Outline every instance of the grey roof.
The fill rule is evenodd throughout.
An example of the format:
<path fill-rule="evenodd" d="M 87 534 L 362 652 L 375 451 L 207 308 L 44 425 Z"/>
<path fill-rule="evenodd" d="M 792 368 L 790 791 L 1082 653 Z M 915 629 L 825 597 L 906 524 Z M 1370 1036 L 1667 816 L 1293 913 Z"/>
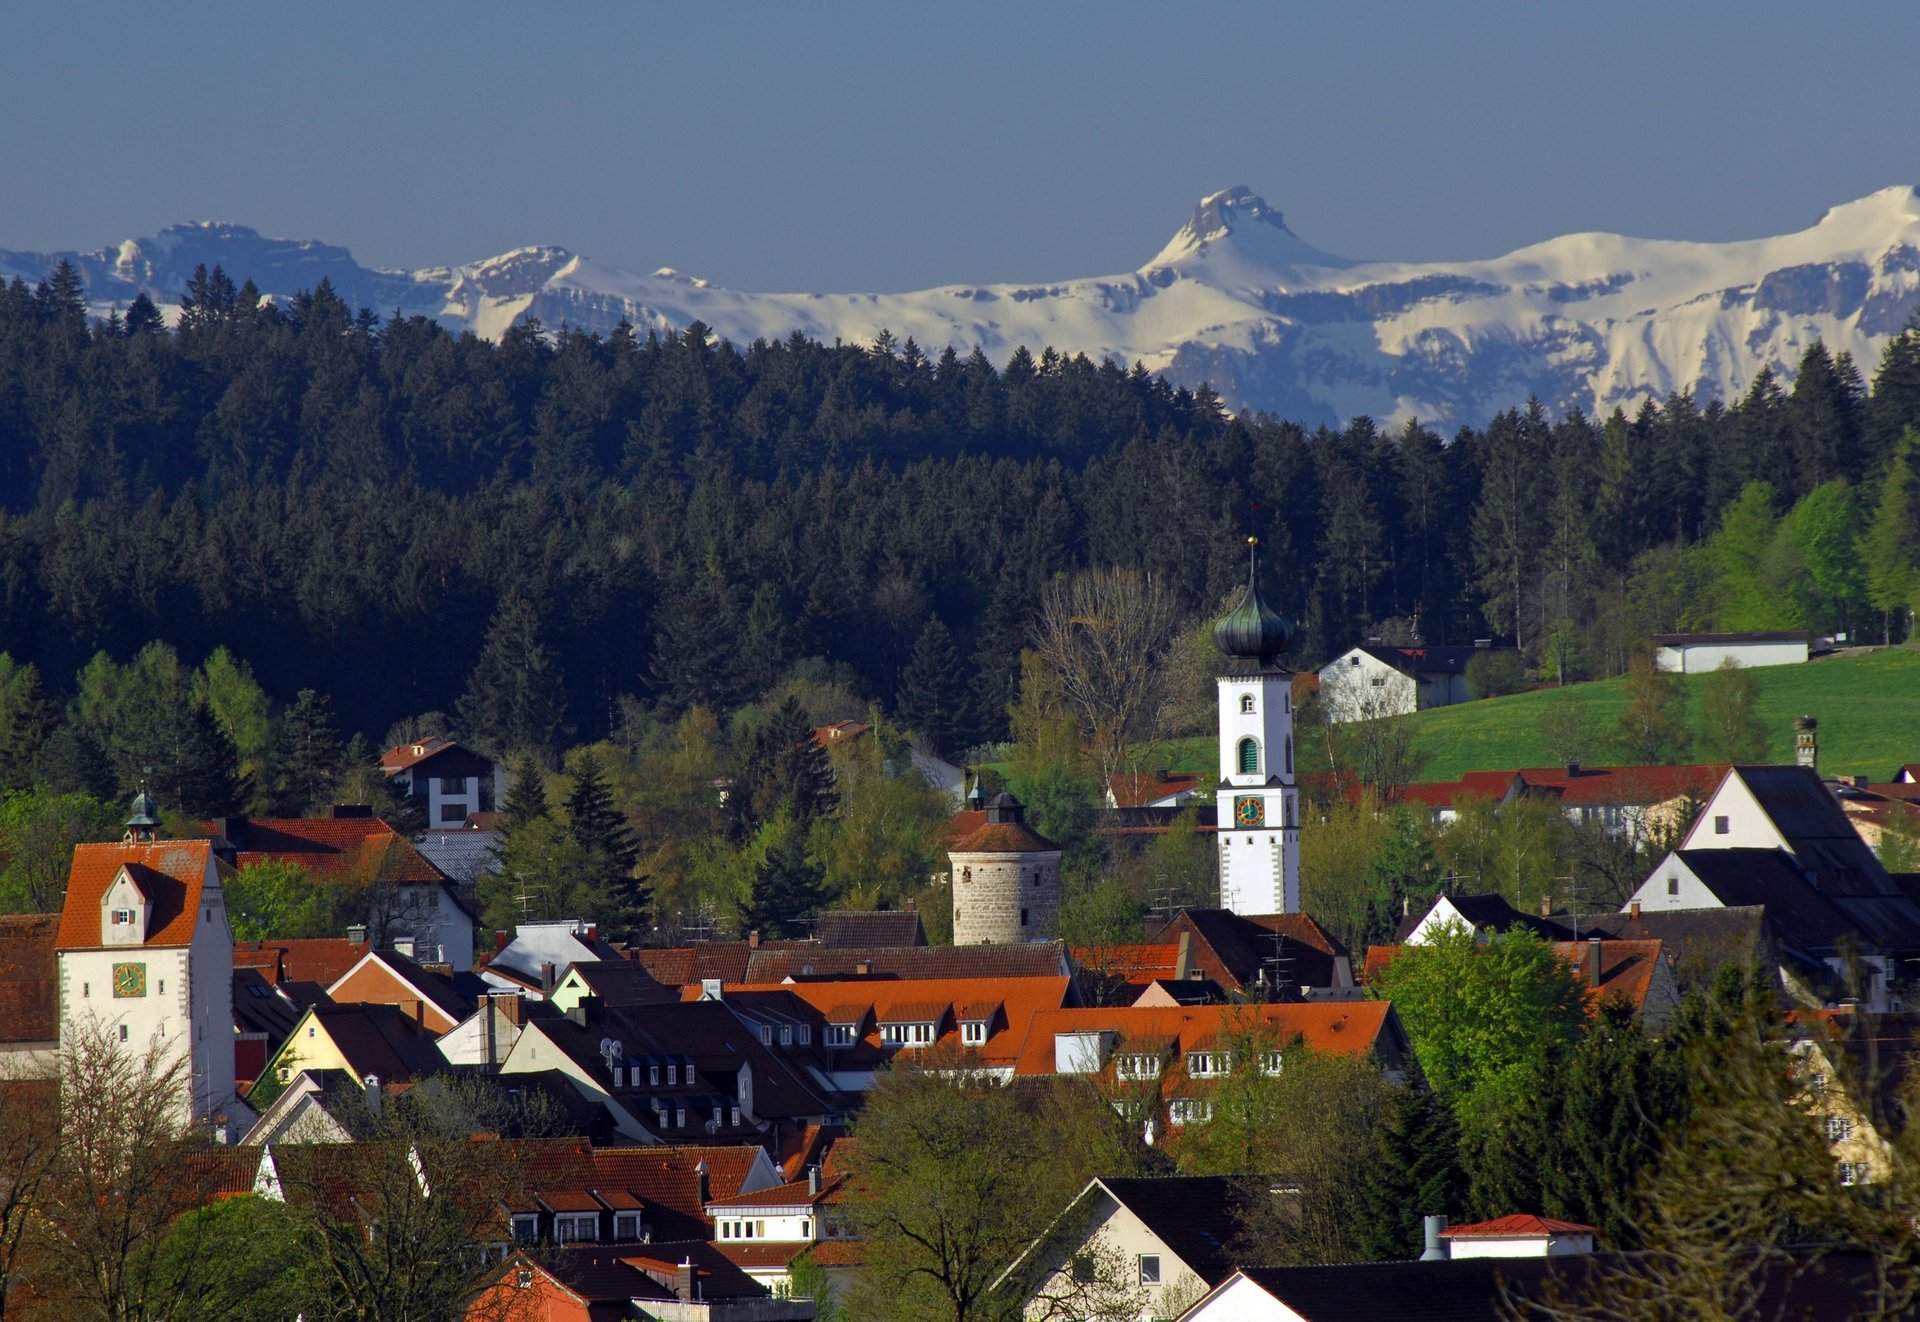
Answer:
<path fill-rule="evenodd" d="M 604 1005 L 639 1005 L 680 1001 L 678 989 L 662 984 L 642 963 L 627 959 L 576 962 L 571 969 Z"/>
<path fill-rule="evenodd" d="M 1829 951 L 1845 939 L 1859 935 L 1853 923 L 1810 884 L 1789 854 L 1777 849 L 1728 849 L 1679 850 L 1673 855 L 1726 907 L 1763 906 L 1776 939 L 1784 946 L 1810 951 Z"/>
<path fill-rule="evenodd" d="M 838 948 L 902 947 L 926 946 L 926 937 L 919 913 L 913 910 L 867 912 L 833 911 L 820 914 L 813 924 L 813 939 L 823 945 Z"/>
<path fill-rule="evenodd" d="M 471 881 L 500 871 L 500 861 L 495 851 L 500 844 L 499 832 L 462 829 L 426 832 L 413 838 L 415 847 L 434 867 L 458 881 Z"/>
<path fill-rule="evenodd" d="M 1721 967 L 1771 967 L 1774 962 L 1767 910 L 1763 905 L 1735 905 L 1722 908 L 1673 910 L 1643 908 L 1638 917 L 1625 913 L 1599 916 L 1591 920 L 1592 930 L 1613 939 L 1659 939 L 1672 967 L 1679 992 L 1709 988 Z"/>
<path fill-rule="evenodd" d="M 1464 675 L 1467 664 L 1475 655 L 1488 652 L 1492 649 L 1469 646 L 1395 646 L 1379 644 L 1360 644 L 1356 649 L 1393 668 L 1415 677 L 1434 674 Z"/>
<path fill-rule="evenodd" d="M 1740 777 L 1805 866 L 1817 874 L 1816 882 L 1825 895 L 1898 895 L 1883 867 L 1861 838 L 1838 801 L 1812 768 L 1797 766 L 1739 766 L 1730 773 Z"/>

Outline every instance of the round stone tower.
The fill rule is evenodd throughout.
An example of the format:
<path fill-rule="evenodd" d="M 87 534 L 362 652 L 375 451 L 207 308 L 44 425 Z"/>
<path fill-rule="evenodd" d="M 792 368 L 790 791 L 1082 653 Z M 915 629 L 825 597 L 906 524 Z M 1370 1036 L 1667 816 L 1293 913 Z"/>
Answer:
<path fill-rule="evenodd" d="M 1059 906 L 1059 865 L 1062 850 L 1024 824 L 1024 807 L 1009 793 L 1001 792 L 986 803 L 986 823 L 951 848 L 954 944 L 961 945 L 1050 939 L 1056 935 Z"/>

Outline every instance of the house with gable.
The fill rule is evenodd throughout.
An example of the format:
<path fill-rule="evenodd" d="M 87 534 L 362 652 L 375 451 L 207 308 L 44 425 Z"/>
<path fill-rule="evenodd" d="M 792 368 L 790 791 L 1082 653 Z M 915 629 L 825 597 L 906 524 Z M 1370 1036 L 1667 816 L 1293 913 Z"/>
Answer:
<path fill-rule="evenodd" d="M 1640 842 L 1652 831 L 1675 825 L 1721 781 L 1727 764 L 1592 766 L 1572 762 L 1558 767 L 1468 771 L 1455 781 L 1412 783 L 1399 790 L 1398 802 L 1424 808 L 1437 826 L 1449 826 L 1458 818 L 1461 801 L 1474 797 L 1499 805 L 1523 798 L 1544 799 L 1560 807 L 1568 820 L 1578 825 L 1597 825 L 1612 837 Z"/>
<path fill-rule="evenodd" d="M 303 866 L 312 877 L 351 887 L 367 901 L 367 933 L 374 945 L 394 948 L 424 963 L 443 963 L 460 972 L 472 968 L 476 917 L 448 875 L 432 864 L 412 841 L 364 806 L 336 806 L 327 818 L 261 819 L 238 816 L 212 819 L 206 824 L 222 857 L 237 869 L 272 860 Z"/>
<path fill-rule="evenodd" d="M 1054 1318 L 1088 1283 L 1082 1278 L 1089 1268 L 1118 1278 L 1099 1283 L 1129 1289 L 1139 1301 L 1141 1322 L 1171 1316 L 1182 1301 L 1191 1302 L 1232 1274 L 1237 1264 L 1228 1247 L 1239 1233 L 1239 1204 L 1244 1178 L 1219 1176 L 1163 1176 L 1159 1177 L 1094 1177 L 1041 1238 L 1037 1239 L 995 1281 L 996 1288 L 1017 1288 L 1026 1302 L 1022 1312 L 1030 1319 Z"/>
<path fill-rule="evenodd" d="M 598 936 L 595 924 L 579 919 L 521 923 L 509 941 L 502 932 L 494 954 L 476 971 L 494 989 L 542 999 L 552 994 L 565 970 L 577 963 L 622 959 L 621 952 Z"/>
<path fill-rule="evenodd" d="M 1775 948 L 1804 955 L 1808 964 L 1828 970 L 1830 987 L 1803 982 L 1792 962 L 1782 962 L 1782 974 L 1805 1000 L 1856 999 L 1871 1011 L 1892 1010 L 1904 984 L 1903 961 L 1920 957 L 1920 904 L 1889 874 L 1850 823 L 1842 807 L 1811 765 L 1736 766 L 1729 769 L 1679 846 L 1662 859 L 1622 908 L 1628 913 L 1760 905 L 1766 909 Z"/>
<path fill-rule="evenodd" d="M 381 1004 L 338 1005 L 327 1003 L 310 1006 L 278 1052 L 270 1058 L 247 1098 L 261 1116 L 243 1141 L 250 1144 L 284 1140 L 298 1132 L 297 1117 L 311 1099 L 323 1095 L 341 1076 L 364 1089 L 371 1104 L 377 1105 L 385 1090 L 397 1089 L 448 1067 L 433 1035 L 416 1018 L 396 1006 Z"/>
<path fill-rule="evenodd" d="M 1239 914 L 1223 909 L 1182 909 L 1148 934 L 1149 942 L 1186 948 L 1187 953 L 1172 975 L 1210 979 L 1230 993 L 1255 997 L 1335 999 L 1355 991 L 1356 983 L 1349 949 L 1304 912 L 1269 914 Z"/>
<path fill-rule="evenodd" d="M 235 1095 L 232 933 L 228 923 L 222 881 L 226 868 L 206 840 L 155 840 L 153 802 L 144 792 L 136 798 L 129 840 L 115 844 L 76 845 L 56 939 L 60 1034 L 63 1045 L 82 1032 L 104 1033 L 134 1064 L 151 1053 L 179 1070 L 178 1120 L 184 1124 L 243 1125 L 253 1117 Z"/>
<path fill-rule="evenodd" d="M 431 736 L 387 750 L 381 757 L 379 767 L 395 786 L 422 808 L 429 832 L 461 827 L 471 815 L 495 811 L 505 801 L 510 777 L 505 765 L 456 742 L 440 736 Z"/>
<path fill-rule="evenodd" d="M 1341 722 L 1404 714 L 1470 700 L 1465 671 L 1474 655 L 1490 651 L 1490 645 L 1463 646 L 1393 645 L 1371 642 L 1350 648 L 1319 669 L 1321 702 L 1329 719 Z"/>
<path fill-rule="evenodd" d="M 477 1295 L 465 1316 L 475 1322 L 501 1317 L 532 1317 L 544 1322 L 609 1322 L 613 1319 L 643 1319 L 652 1322 L 810 1322 L 817 1315 L 811 1300 L 775 1298 L 706 1241 L 656 1241 L 643 1244 L 561 1248 L 535 1256 L 517 1249 L 508 1254 L 494 1280 Z"/>

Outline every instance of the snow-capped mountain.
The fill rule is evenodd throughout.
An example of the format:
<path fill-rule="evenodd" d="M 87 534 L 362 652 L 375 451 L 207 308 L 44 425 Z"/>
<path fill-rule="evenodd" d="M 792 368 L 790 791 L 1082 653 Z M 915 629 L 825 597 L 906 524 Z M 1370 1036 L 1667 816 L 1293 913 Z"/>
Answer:
<path fill-rule="evenodd" d="M 284 298 L 325 278 L 353 305 L 434 317 L 449 328 L 494 337 L 521 318 L 607 330 L 624 319 L 641 329 L 676 330 L 697 319 L 738 344 L 797 331 L 824 340 L 869 341 L 883 328 L 934 353 L 949 344 L 1003 361 L 1021 344 L 1143 363 L 1186 385 L 1209 381 L 1232 406 L 1311 421 L 1417 416 L 1435 424 L 1477 422 L 1536 393 L 1552 408 L 1604 412 L 1679 389 L 1729 400 L 1743 394 L 1762 366 L 1787 375 L 1816 337 L 1871 373 L 1881 348 L 1920 303 L 1920 189 L 1896 186 L 1831 210 L 1809 229 L 1774 238 L 1715 244 L 1575 233 L 1482 261 L 1418 264 L 1338 258 L 1301 240 L 1272 206 L 1242 187 L 1206 197 L 1161 252 L 1134 272 L 1039 285 L 947 286 L 904 294 L 757 294 L 718 287 L 667 268 L 643 276 L 550 247 L 525 248 L 467 265 L 405 272 L 364 268 L 339 246 L 268 238 L 240 225 L 192 224 L 88 254 L 0 253 L 0 277 L 39 280 L 63 254 L 81 267 L 100 315 L 145 291 L 162 306 L 174 306 L 197 264 L 221 265 L 236 282 L 251 278 L 267 295 Z"/>

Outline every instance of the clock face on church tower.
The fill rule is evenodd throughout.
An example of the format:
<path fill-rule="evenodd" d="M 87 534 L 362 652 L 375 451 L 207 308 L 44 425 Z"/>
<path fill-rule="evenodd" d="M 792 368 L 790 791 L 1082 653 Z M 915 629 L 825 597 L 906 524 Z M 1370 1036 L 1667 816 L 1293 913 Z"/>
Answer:
<path fill-rule="evenodd" d="M 112 972 L 112 986 L 114 998 L 140 997 L 146 995 L 146 965 L 138 963 L 119 963 L 114 965 Z"/>
<path fill-rule="evenodd" d="M 1237 825 L 1247 828 L 1261 827 L 1264 823 L 1264 799 L 1255 796 L 1237 797 L 1234 803 L 1234 820 Z"/>

